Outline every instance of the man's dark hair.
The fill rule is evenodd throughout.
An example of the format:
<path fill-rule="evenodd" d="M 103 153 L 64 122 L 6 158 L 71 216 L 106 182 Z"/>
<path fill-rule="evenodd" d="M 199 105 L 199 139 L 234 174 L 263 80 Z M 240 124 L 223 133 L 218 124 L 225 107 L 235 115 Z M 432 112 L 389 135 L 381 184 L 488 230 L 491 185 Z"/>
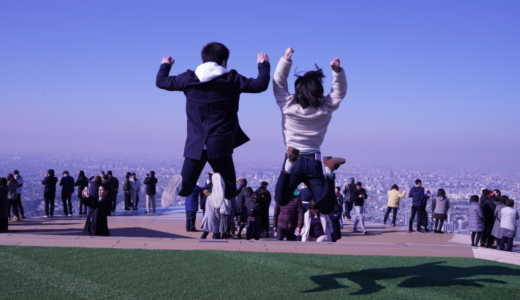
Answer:
<path fill-rule="evenodd" d="M 423 183 L 422 182 L 420 179 L 416 179 L 415 182 L 416 185 Z"/>
<path fill-rule="evenodd" d="M 18 170 L 14 170 L 13 174 L 18 175 L 19 175 L 19 171 Z"/>
<path fill-rule="evenodd" d="M 490 193 L 491 192 L 487 189 L 483 189 L 482 191 L 482 195 L 488 197 L 489 197 Z"/>
<path fill-rule="evenodd" d="M 514 203 L 515 203 L 513 199 L 507 199 L 505 203 L 506 206 L 510 207 L 514 207 Z"/>
<path fill-rule="evenodd" d="M 106 183 L 103 183 L 99 185 L 105 189 L 105 191 L 110 191 L 110 184 Z"/>
<path fill-rule="evenodd" d="M 56 172 L 52 169 L 49 169 L 47 173 L 49 174 L 49 176 L 53 177 L 55 173 Z"/>
<path fill-rule="evenodd" d="M 350 179 L 351 183 L 354 183 L 355 182 L 355 178 L 351 177 Z"/>
<path fill-rule="evenodd" d="M 476 195 L 472 195 L 470 198 L 470 203 L 479 203 L 479 197 Z"/>
<path fill-rule="evenodd" d="M 493 192 L 494 192 L 496 196 L 501 196 L 501 191 L 498 189 L 494 189 Z"/>
<path fill-rule="evenodd" d="M 64 176 L 65 174 L 68 175 L 69 175 L 69 171 L 63 171 Z"/>
<path fill-rule="evenodd" d="M 303 76 L 297 74 L 295 75 L 297 78 L 295 82 L 295 93 L 292 102 L 300 105 L 304 109 L 310 106 L 311 107 L 316 108 L 322 105 L 322 99 L 324 96 L 324 90 L 322 81 L 325 76 L 320 68 L 315 64 L 317 71 L 310 71 L 306 72 Z"/>
<path fill-rule="evenodd" d="M 204 63 L 209 62 L 214 62 L 218 64 L 222 64 L 223 61 L 227 61 L 229 58 L 230 53 L 227 47 L 224 45 L 220 43 L 216 42 L 212 42 L 205 45 L 202 50 L 201 53 L 202 62 Z"/>
<path fill-rule="evenodd" d="M 6 185 L 7 185 L 7 179 L 3 177 L 1 178 L 0 179 L 0 185 L 3 185 L 1 186 Z"/>
<path fill-rule="evenodd" d="M 362 183 L 361 182 L 357 182 L 356 185 L 357 186 L 362 186 Z"/>
<path fill-rule="evenodd" d="M 110 169 L 108 172 L 107 170 L 107 175 L 112 175 L 112 171 Z"/>
<path fill-rule="evenodd" d="M 262 187 L 267 187 L 268 185 L 269 184 L 265 181 L 262 181 L 261 184 Z"/>
<path fill-rule="evenodd" d="M 151 176 L 155 176 L 155 172 L 154 171 L 150 171 L 150 174 Z"/>

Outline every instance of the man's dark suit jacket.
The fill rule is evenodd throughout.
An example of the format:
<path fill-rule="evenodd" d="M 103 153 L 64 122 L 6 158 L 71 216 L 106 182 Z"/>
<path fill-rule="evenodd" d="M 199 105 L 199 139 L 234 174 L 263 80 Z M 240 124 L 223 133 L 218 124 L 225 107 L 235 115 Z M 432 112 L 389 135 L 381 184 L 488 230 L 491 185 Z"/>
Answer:
<path fill-rule="evenodd" d="M 171 91 L 183 91 L 186 97 L 187 131 L 187 137 L 184 152 L 184 158 L 200 160 L 202 155 L 205 144 L 209 160 L 227 157 L 233 153 L 233 149 L 250 140 L 240 127 L 237 113 L 239 109 L 239 98 L 241 93 L 259 93 L 265 91 L 268 87 L 270 79 L 270 66 L 269 62 L 258 63 L 259 74 L 257 78 L 247 78 L 232 70 L 207 82 L 200 82 L 194 71 L 190 70 L 176 76 L 169 76 L 171 66 L 167 64 L 161 64 L 156 80 L 157 87 Z"/>

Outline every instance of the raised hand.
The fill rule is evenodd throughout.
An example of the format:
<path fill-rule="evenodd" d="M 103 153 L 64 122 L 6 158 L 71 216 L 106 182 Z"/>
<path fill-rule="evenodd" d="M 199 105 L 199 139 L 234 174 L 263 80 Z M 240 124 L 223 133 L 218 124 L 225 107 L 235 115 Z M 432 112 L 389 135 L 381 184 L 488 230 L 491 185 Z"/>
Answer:
<path fill-rule="evenodd" d="M 267 54 L 262 52 L 263 53 L 259 53 L 257 57 L 257 63 L 263 63 L 265 61 L 269 61 L 269 58 Z"/>
<path fill-rule="evenodd" d="M 334 58 L 330 64 L 331 68 L 336 72 L 340 72 L 341 71 L 340 60 L 339 58 L 335 58 L 335 60 Z"/>
<path fill-rule="evenodd" d="M 161 64 L 166 63 L 172 65 L 174 64 L 175 60 L 173 60 L 171 56 L 167 56 L 169 57 L 163 57 L 161 63 Z"/>
<path fill-rule="evenodd" d="M 283 57 L 283 58 L 287 60 L 291 60 L 292 56 L 292 55 L 294 52 L 294 50 L 290 47 L 288 48 L 287 48 Z"/>

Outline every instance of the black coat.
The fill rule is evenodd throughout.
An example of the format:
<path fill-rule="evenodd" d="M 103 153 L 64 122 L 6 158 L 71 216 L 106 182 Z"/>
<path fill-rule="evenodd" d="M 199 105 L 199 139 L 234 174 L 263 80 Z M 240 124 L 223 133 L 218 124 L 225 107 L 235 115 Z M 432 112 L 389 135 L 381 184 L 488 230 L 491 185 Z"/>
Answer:
<path fill-rule="evenodd" d="M 488 198 L 487 197 L 481 205 L 482 211 L 484 215 L 486 223 L 487 222 L 494 222 L 495 217 L 494 213 L 496 208 L 496 206 L 492 199 Z"/>
<path fill-rule="evenodd" d="M 145 178 L 143 182 L 146 186 L 146 195 L 155 195 L 156 193 L 156 185 L 158 181 L 156 177 L 152 176 L 149 176 Z"/>
<path fill-rule="evenodd" d="M 78 195 L 81 195 L 82 192 L 85 187 L 88 187 L 88 180 L 87 178 L 83 176 L 84 177 L 78 177 L 73 185 L 78 187 Z"/>
<path fill-rule="evenodd" d="M 84 198 L 81 200 L 83 204 L 91 208 L 91 209 L 87 217 L 84 229 L 84 233 L 93 236 L 110 236 L 109 230 L 108 228 L 107 217 L 110 213 L 112 206 L 111 197 L 105 197 L 100 199 L 95 197 L 90 197 L 88 198 Z"/>
<path fill-rule="evenodd" d="M 332 213 L 329 214 L 329 217 L 332 223 L 333 231 L 331 234 L 331 236 L 334 241 L 337 240 L 341 239 L 341 235 L 340 220 L 343 212 L 342 205 L 338 204 L 336 204 Z"/>
<path fill-rule="evenodd" d="M 156 87 L 170 91 L 183 91 L 186 97 L 187 135 L 184 151 L 184 158 L 200 160 L 202 156 L 204 145 L 206 145 L 208 159 L 216 159 L 230 156 L 235 148 L 250 140 L 240 127 L 238 117 L 240 93 L 259 93 L 267 90 L 270 79 L 270 66 L 269 62 L 258 63 L 258 78 L 247 78 L 232 70 L 207 82 L 200 82 L 194 71 L 189 70 L 176 76 L 169 76 L 171 65 L 165 63 L 161 65 L 156 78 Z"/>
<path fill-rule="evenodd" d="M 62 194 L 72 194 L 74 191 L 74 178 L 70 176 L 65 176 L 61 178 L 60 181 L 59 185 L 62 186 Z"/>
<path fill-rule="evenodd" d="M 265 197 L 259 197 L 260 201 L 259 201 L 262 206 L 262 214 L 263 214 L 261 218 L 261 228 L 265 230 L 269 230 L 269 210 L 272 199 L 270 192 L 266 189 L 261 187 L 256 190 L 256 191 L 260 196 L 260 192 L 265 191 L 264 196 Z"/>
<path fill-rule="evenodd" d="M 42 180 L 42 184 L 45 185 L 44 190 L 45 193 L 54 193 L 55 195 L 56 191 L 57 177 L 53 176 L 47 176 Z"/>
<path fill-rule="evenodd" d="M 354 206 L 363 206 L 365 201 L 368 197 L 366 192 L 364 188 L 360 188 L 362 189 L 356 189 L 354 192 L 353 203 L 354 201 Z M 360 198 L 361 195 L 365 196 L 362 198 Z"/>

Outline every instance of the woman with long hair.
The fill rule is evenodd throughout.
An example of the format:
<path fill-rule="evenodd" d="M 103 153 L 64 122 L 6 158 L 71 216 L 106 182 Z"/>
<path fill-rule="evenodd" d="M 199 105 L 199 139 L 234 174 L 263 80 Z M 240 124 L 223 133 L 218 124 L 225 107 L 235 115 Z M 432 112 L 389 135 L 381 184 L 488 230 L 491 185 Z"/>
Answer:
<path fill-rule="evenodd" d="M 443 224 L 447 217 L 447 213 L 450 207 L 450 203 L 448 198 L 444 189 L 439 189 L 436 196 L 433 198 L 432 205 L 432 210 L 433 208 L 435 222 L 434 227 L 434 233 L 444 233 L 442 230 Z M 440 221 L 440 227 L 438 225 Z"/>
<path fill-rule="evenodd" d="M 83 170 L 82 169 L 79 173 L 74 185 L 78 187 L 79 210 L 79 215 L 87 214 L 87 206 L 83 204 L 83 191 L 88 185 L 89 181 L 85 174 Z"/>
<path fill-rule="evenodd" d="M 336 203 L 334 178 L 334 171 L 338 169 L 340 165 L 345 163 L 345 159 L 341 158 L 323 157 L 326 175 L 324 175 L 320 148 L 326 133 L 334 111 L 338 109 L 341 102 L 346 95 L 347 87 L 346 76 L 338 58 L 333 59 L 330 64 L 333 76 L 332 89 L 331 93 L 325 95 L 322 81 L 325 76 L 320 68 L 316 66 L 316 70 L 307 72 L 302 75 L 297 75 L 294 94 L 289 94 L 287 79 L 292 66 L 292 56 L 295 51 L 289 47 L 279 62 L 274 75 L 273 86 L 275 99 L 282 113 L 282 129 L 284 140 L 287 150 L 281 172 L 276 185 L 275 199 L 278 205 L 283 206 L 290 202 L 294 190 L 303 182 L 310 188 L 314 196 L 316 208 L 325 215 L 332 212 Z"/>

